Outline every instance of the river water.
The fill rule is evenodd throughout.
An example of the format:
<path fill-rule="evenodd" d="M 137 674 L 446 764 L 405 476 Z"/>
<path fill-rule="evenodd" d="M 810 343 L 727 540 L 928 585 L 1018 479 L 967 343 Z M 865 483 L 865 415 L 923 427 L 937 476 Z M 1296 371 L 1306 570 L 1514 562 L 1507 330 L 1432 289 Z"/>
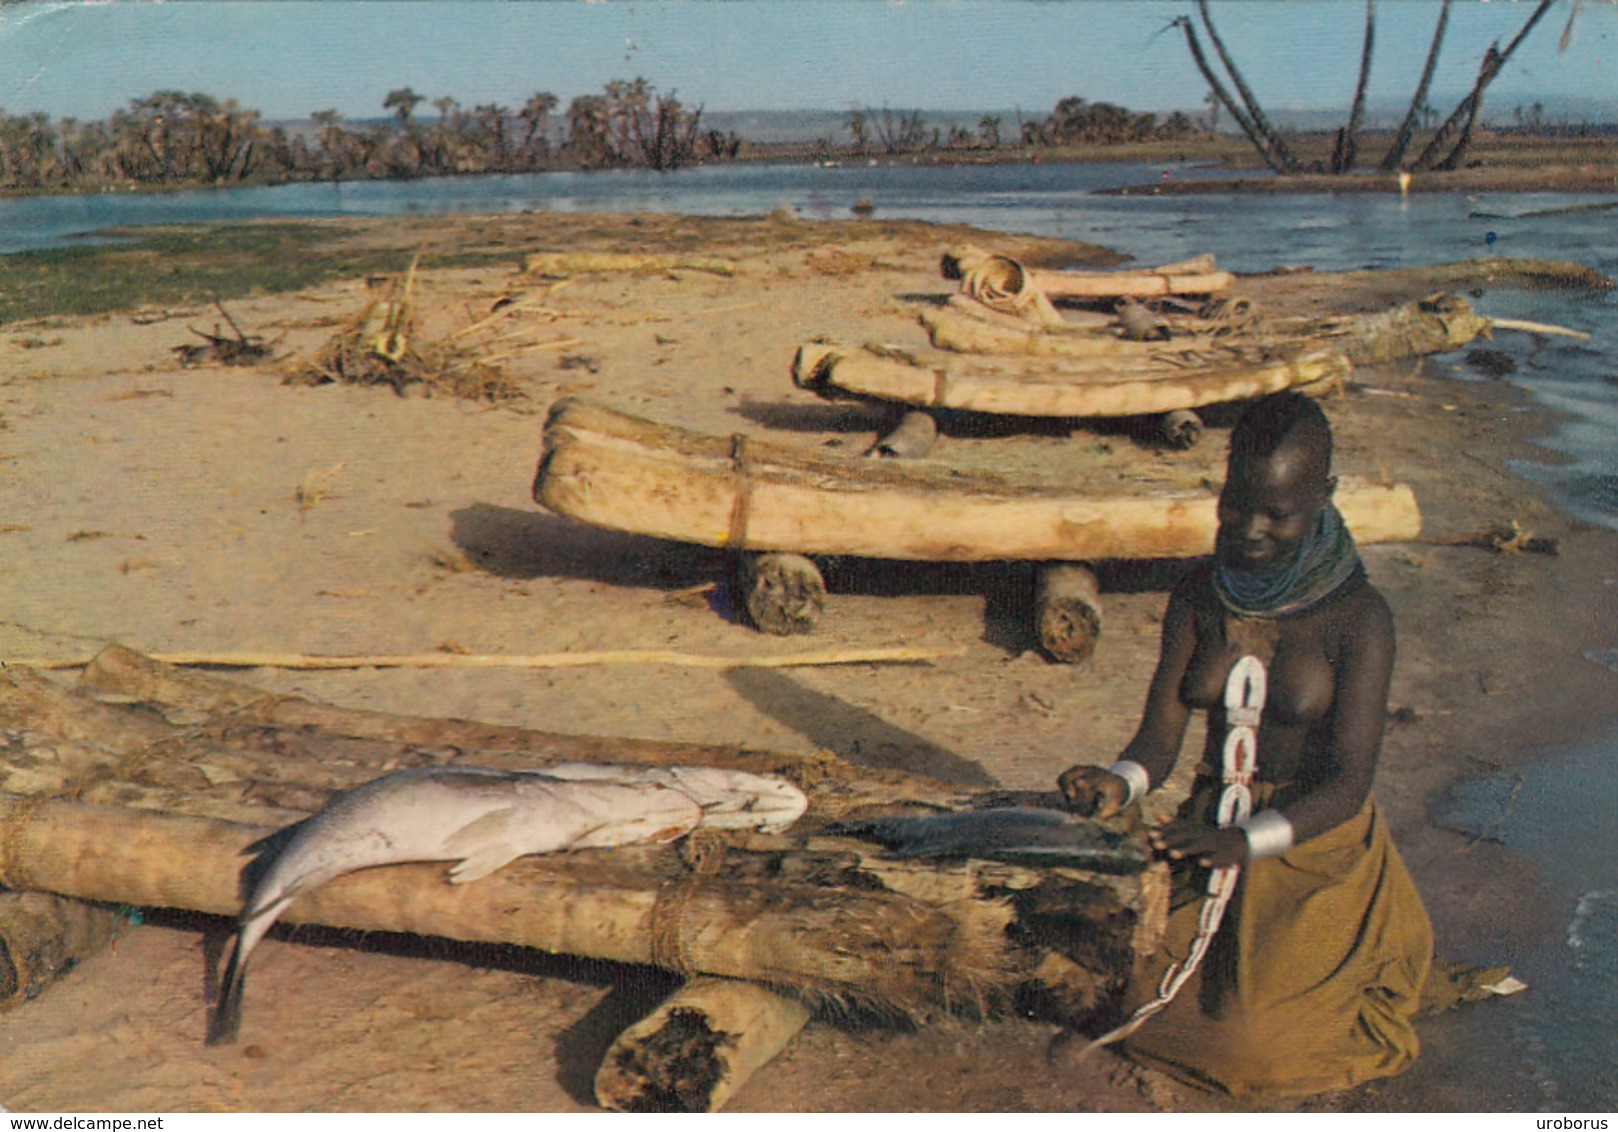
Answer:
<path fill-rule="evenodd" d="M 1573 261 L 1618 277 L 1618 176 L 1612 194 L 1423 194 L 1373 193 L 1158 195 L 1096 195 L 1099 189 L 1152 185 L 1198 172 L 1185 164 L 897 166 L 841 164 L 705 166 L 666 174 L 637 171 L 574 173 L 0 200 L 0 253 L 73 244 L 107 228 L 264 218 L 416 215 L 437 213 L 639 211 L 702 215 L 755 215 L 787 205 L 809 219 L 847 218 L 854 202 L 867 197 L 881 215 L 1096 242 L 1154 264 L 1212 251 L 1232 271 L 1258 271 L 1282 264 L 1329 270 L 1413 266 L 1491 255 Z M 1494 836 L 1535 865 L 1572 908 L 1560 947 L 1522 961 L 1533 988 L 1509 1014 L 1513 1043 L 1548 1109 L 1618 1108 L 1618 730 L 1582 748 L 1548 754 L 1514 779 L 1483 779 L 1459 788 L 1438 807 L 1438 818 L 1459 829 Z M 1590 342 L 1504 333 L 1493 343 L 1516 363 L 1507 378 L 1565 417 L 1543 444 L 1558 454 L 1557 462 L 1524 464 L 1519 472 L 1548 486 L 1563 510 L 1618 530 L 1618 297 L 1608 294 L 1502 288 L 1473 299 L 1483 314 L 1548 322 L 1590 332 Z M 1614 638 L 1581 661 L 1618 669 L 1618 627 L 1608 627 Z"/>

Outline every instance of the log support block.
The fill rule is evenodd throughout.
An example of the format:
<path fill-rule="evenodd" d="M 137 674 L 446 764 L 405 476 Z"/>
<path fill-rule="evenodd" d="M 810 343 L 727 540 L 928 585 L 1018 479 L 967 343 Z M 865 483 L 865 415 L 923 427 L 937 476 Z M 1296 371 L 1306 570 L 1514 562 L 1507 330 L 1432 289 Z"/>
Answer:
<path fill-rule="evenodd" d="M 749 619 L 761 631 L 779 636 L 809 633 L 823 611 L 826 589 L 821 573 L 811 560 L 801 555 L 780 553 L 744 554 L 738 568 L 738 590 Z"/>
<path fill-rule="evenodd" d="M 1203 421 L 1195 411 L 1181 409 L 1168 412 L 1157 417 L 1155 421 L 1158 438 L 1166 447 L 1176 450 L 1192 449 L 1200 440 L 1204 429 Z"/>
<path fill-rule="evenodd" d="M 1035 601 L 1036 625 L 1041 645 L 1051 658 L 1061 663 L 1080 663 L 1092 655 L 1101 634 L 1102 622 L 1098 580 L 1086 566 L 1070 563 L 1054 563 L 1041 566 L 1036 580 Z"/>
<path fill-rule="evenodd" d="M 895 426 L 872 445 L 863 455 L 870 458 L 917 459 L 925 457 L 931 449 L 937 437 L 937 426 L 932 414 L 920 410 L 905 412 Z"/>
<path fill-rule="evenodd" d="M 811 1013 L 805 1005 L 758 984 L 734 979 L 699 977 L 688 981 L 642 1021 L 624 1031 L 609 1049 L 595 1079 L 596 1099 L 606 1109 L 631 1112 L 715 1112 L 761 1067 L 777 1056 L 805 1025 Z"/>
<path fill-rule="evenodd" d="M 46 893 L 0 891 L 0 1012 L 35 998 L 56 979 L 107 944 L 114 936 L 121 919 L 111 909 Z"/>

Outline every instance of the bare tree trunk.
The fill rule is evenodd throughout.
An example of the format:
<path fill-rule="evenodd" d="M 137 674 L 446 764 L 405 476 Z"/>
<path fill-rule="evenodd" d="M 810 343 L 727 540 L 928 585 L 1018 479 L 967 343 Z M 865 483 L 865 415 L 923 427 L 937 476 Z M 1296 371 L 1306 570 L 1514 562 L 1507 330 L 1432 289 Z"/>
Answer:
<path fill-rule="evenodd" d="M 1442 5 L 1423 71 L 1407 112 L 1389 149 L 1379 165 L 1379 170 L 1385 174 L 1399 169 L 1412 138 L 1430 87 L 1446 31 L 1452 0 L 1444 0 Z"/>
<path fill-rule="evenodd" d="M 1199 12 L 1210 40 L 1242 99 L 1254 126 L 1274 160 L 1270 163 L 1280 172 L 1295 174 L 1301 171 L 1297 162 L 1267 119 L 1260 104 L 1247 85 L 1238 68 L 1226 49 L 1214 26 L 1209 13 L 1207 0 L 1199 0 Z"/>
<path fill-rule="evenodd" d="M 1503 52 L 1492 45 L 1486 53 L 1473 88 L 1451 114 L 1412 165 L 1413 169 L 1439 168 L 1452 169 L 1458 165 L 1470 140 L 1470 133 L 1481 107 L 1484 92 L 1517 48 L 1556 0 L 1541 0 L 1533 13 Z M 1464 118 L 1465 125 L 1454 147 L 1442 161 L 1436 161 L 1436 154 L 1461 125 Z"/>
<path fill-rule="evenodd" d="M 1357 155 L 1357 138 L 1363 122 L 1367 86 L 1370 75 L 1374 48 L 1375 0 L 1366 0 L 1366 21 L 1359 75 L 1348 122 L 1339 138 L 1338 146 L 1333 156 L 1331 170 L 1335 175 L 1352 171 Z"/>
<path fill-rule="evenodd" d="M 1229 111 L 1251 143 L 1273 171 L 1282 174 L 1290 172 L 1281 165 L 1255 124 L 1232 98 L 1210 66 L 1191 22 L 1187 17 L 1177 17 L 1172 23 L 1181 27 L 1184 32 L 1191 55 L 1200 72 L 1208 83 L 1217 105 L 1222 105 Z"/>
<path fill-rule="evenodd" d="M 1502 64 L 1502 56 L 1492 44 L 1486 52 L 1473 90 L 1457 109 L 1458 115 L 1464 107 L 1465 117 L 1455 144 L 1444 158 L 1430 167 L 1446 171 L 1456 169 L 1469 144 L 1471 135 L 1481 107 L 1483 91 L 1496 75 Z M 1440 133 L 1430 144 L 1421 157 L 1430 159 L 1431 153 L 1438 144 Z M 1421 168 L 1427 167 L 1419 157 L 1414 167 Z M 1454 116 L 1445 126 L 1453 128 Z"/>

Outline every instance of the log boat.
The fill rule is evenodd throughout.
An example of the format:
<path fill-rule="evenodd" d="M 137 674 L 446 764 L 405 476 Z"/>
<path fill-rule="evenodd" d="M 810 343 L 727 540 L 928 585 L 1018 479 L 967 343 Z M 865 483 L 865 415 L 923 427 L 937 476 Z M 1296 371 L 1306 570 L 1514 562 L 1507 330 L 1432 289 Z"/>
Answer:
<path fill-rule="evenodd" d="M 1352 366 L 1342 351 L 1324 348 L 1244 360 L 1238 352 L 1222 351 L 1204 357 L 1172 353 L 1143 344 L 1111 341 L 1108 352 L 1090 359 L 1072 358 L 1048 364 L 1000 365 L 984 358 L 934 365 L 917 364 L 868 350 L 845 350 L 822 344 L 806 344 L 796 353 L 791 374 L 796 385 L 829 396 L 869 398 L 929 409 L 943 409 L 1028 417 L 1113 417 L 1146 416 L 1259 397 L 1295 387 L 1315 391 L 1338 388 L 1347 381 Z"/>
<path fill-rule="evenodd" d="M 1213 256 L 1207 254 L 1188 261 L 1145 268 L 1098 271 L 1045 270 L 1030 268 L 1011 258 L 970 246 L 947 250 L 941 261 L 941 271 L 946 279 L 960 279 L 969 291 L 985 286 L 1014 293 L 1035 289 L 1051 299 L 1090 299 L 1128 297 L 1161 297 L 1175 295 L 1206 295 L 1226 291 L 1235 280 L 1234 274 L 1216 269 Z"/>
<path fill-rule="evenodd" d="M 1193 557 L 1211 553 L 1217 524 L 1215 492 L 1116 489 L 1110 494 L 918 462 L 839 459 L 742 436 L 716 437 L 651 422 L 595 404 L 567 398 L 551 408 L 533 491 L 535 500 L 551 511 L 592 525 L 717 548 L 947 562 L 1028 561 Z M 1406 484 L 1372 484 L 1343 477 L 1335 498 L 1356 538 L 1363 542 L 1410 539 L 1418 534 L 1420 519 L 1414 495 Z"/>
<path fill-rule="evenodd" d="M 1098 492 L 1063 484 L 950 468 L 914 460 L 845 460 L 810 454 L 739 435 L 724 439 L 657 424 L 584 402 L 567 400 L 552 407 L 533 493 L 537 502 L 558 514 L 604 528 L 742 552 L 735 580 L 735 599 L 756 627 L 779 636 L 810 631 L 823 610 L 827 586 L 811 555 L 948 562 L 1028 561 L 1038 563 L 1033 617 L 1040 645 L 1056 661 L 1076 664 L 1092 654 L 1101 633 L 1101 611 L 1096 578 L 1082 563 L 1100 559 L 1185 558 L 1211 553 L 1217 528 L 1216 497 L 1211 489 L 1119 488 Z M 1416 502 L 1408 486 L 1366 483 L 1343 477 L 1335 498 L 1357 540 L 1371 542 L 1414 538 L 1421 524 Z"/>

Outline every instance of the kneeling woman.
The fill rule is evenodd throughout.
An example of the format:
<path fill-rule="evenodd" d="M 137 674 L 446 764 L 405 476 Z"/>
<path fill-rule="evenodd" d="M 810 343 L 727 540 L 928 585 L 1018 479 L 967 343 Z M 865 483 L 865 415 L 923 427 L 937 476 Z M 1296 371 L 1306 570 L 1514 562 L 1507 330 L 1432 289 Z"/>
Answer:
<path fill-rule="evenodd" d="M 1134 983 L 1134 1005 L 1151 997 L 1167 964 L 1185 959 L 1195 939 L 1207 869 L 1240 865 L 1239 884 L 1200 967 L 1170 1003 L 1125 1039 L 1128 1054 L 1196 1084 L 1244 1097 L 1299 1095 L 1344 1087 L 1402 1071 L 1418 1052 L 1412 1021 L 1431 962 L 1432 938 L 1427 914 L 1369 793 L 1381 742 L 1394 650 L 1394 630 L 1388 604 L 1369 582 L 1332 498 L 1330 428 L 1316 403 L 1298 394 L 1279 394 L 1255 404 L 1232 432 L 1215 559 L 1189 573 L 1172 595 L 1163 624 L 1161 654 L 1138 731 L 1113 768 L 1073 767 L 1058 782 L 1071 808 L 1102 817 L 1114 813 L 1166 778 L 1174 766 L 1193 710 L 1209 711 L 1208 745 L 1191 796 L 1174 821 L 1152 830 L 1153 845 L 1177 868 L 1176 896 L 1164 945 Z M 1255 656 L 1267 670 L 1250 817 L 1222 829 L 1218 824 L 1227 680 L 1239 659 Z"/>

